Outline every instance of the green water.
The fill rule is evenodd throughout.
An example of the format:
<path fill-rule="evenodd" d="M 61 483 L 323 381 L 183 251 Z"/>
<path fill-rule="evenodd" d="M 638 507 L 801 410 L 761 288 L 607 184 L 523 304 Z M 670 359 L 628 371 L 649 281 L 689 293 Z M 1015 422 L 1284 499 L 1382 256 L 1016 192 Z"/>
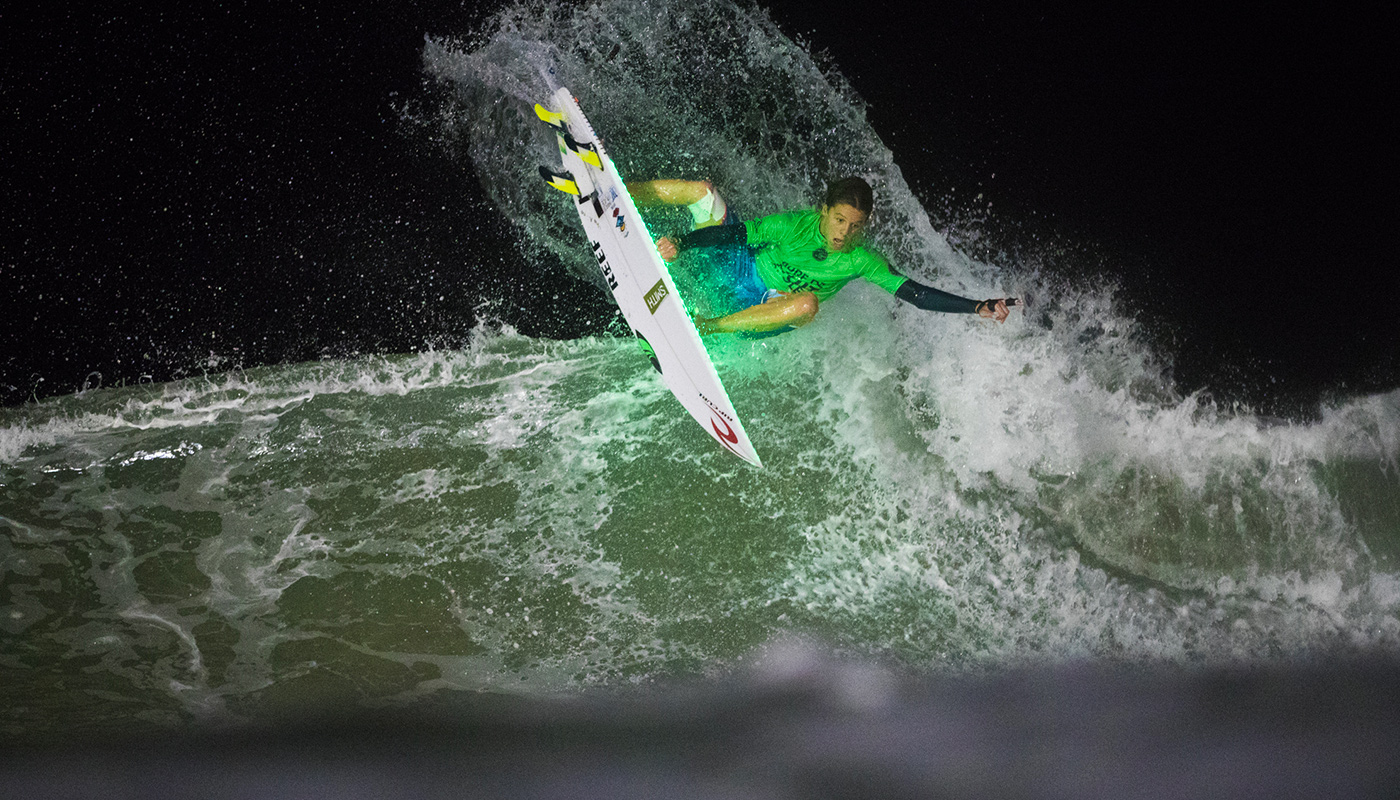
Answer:
<path fill-rule="evenodd" d="M 1251 660 L 1396 644 L 1400 581 L 1368 540 L 1396 541 L 1393 519 L 1347 513 L 1395 490 L 1387 455 L 1333 457 L 1363 418 L 1395 427 L 1397 396 L 1362 401 L 1313 427 L 1272 427 L 1143 407 L 1121 420 L 1139 444 L 1114 458 L 1100 452 L 1067 474 L 1049 472 L 1083 431 L 1017 439 L 991 471 L 962 463 L 959 416 L 989 412 L 985 399 L 964 407 L 934 393 L 916 366 L 847 361 L 840 320 L 810 334 L 721 350 L 732 395 L 770 456 L 759 471 L 722 452 L 676 405 L 627 339 L 548 342 L 483 331 L 472 350 L 278 368 L 165 386 L 103 391 L 3 412 L 0 618 L 5 734 L 20 737 L 58 730 L 103 731 L 403 703 L 441 691 L 484 690 L 535 695 L 721 676 L 752 661 L 769 643 L 795 637 L 924 672 L 1085 657 L 1192 661 Z M 1043 417 L 1070 400 L 1013 384 L 994 404 L 1003 421 Z M 1190 437 L 1217 441 L 1214 454 L 1180 449 Z M 977 330 L 986 347 L 1009 346 L 1000 332 Z M 1238 448 L 1276 454 L 1238 464 Z M 1293 470 L 1277 454 L 1308 450 Z"/>
<path fill-rule="evenodd" d="M 709 349 L 766 467 L 752 469 L 723 451 L 678 407 L 629 337 L 550 342 L 483 325 L 467 349 L 237 371 L 168 385 L 99 390 L 0 412 L 0 733 L 14 741 L 415 704 L 460 691 L 544 695 L 653 686 L 672 680 L 720 681 L 791 638 L 923 674 L 1086 659 L 1180 663 L 1259 662 L 1394 649 L 1400 644 L 1400 391 L 1336 401 L 1308 422 L 1275 423 L 1177 394 L 1109 293 L 1060 288 L 1015 264 L 982 264 L 954 250 L 934 229 L 848 88 L 756 12 L 717 2 L 696 7 L 616 1 L 583 9 L 512 7 L 491 31 L 425 46 L 425 66 L 445 95 L 404 112 L 461 148 L 501 211 L 519 223 L 528 259 L 553 253 L 580 278 L 594 273 L 571 207 L 529 175 L 554 155 L 552 137 L 532 116 L 546 63 L 583 99 L 625 175 L 715 178 L 749 215 L 799 206 L 831 172 L 865 174 L 877 187 L 875 243 L 918 278 L 978 298 L 1027 292 L 1047 302 L 1001 326 L 910 309 L 870 286 L 848 286 L 802 331 L 756 342 L 714 338 Z M 744 80 L 697 85 L 704 70 Z"/>

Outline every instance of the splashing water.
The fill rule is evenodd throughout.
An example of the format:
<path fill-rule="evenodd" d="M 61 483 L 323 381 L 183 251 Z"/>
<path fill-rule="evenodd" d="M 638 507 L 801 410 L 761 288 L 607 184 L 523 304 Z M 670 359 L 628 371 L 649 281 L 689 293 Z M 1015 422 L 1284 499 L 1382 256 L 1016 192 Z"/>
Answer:
<path fill-rule="evenodd" d="M 960 255 L 931 226 L 849 88 L 757 12 L 732 5 L 613 2 L 577 9 L 516 5 L 472 41 L 429 41 L 424 62 L 451 92 L 430 110 L 467 153 L 491 197 L 542 253 L 555 253 L 580 278 L 594 275 L 571 209 L 533 175 L 554 147 L 531 113 L 549 68 L 582 99 L 627 177 L 710 177 L 751 216 L 807 204 L 826 177 L 861 173 L 877 187 L 875 244 L 914 277 L 977 297 L 1030 289 L 1042 302 L 1004 327 L 900 306 L 873 286 L 850 285 L 801 332 L 759 341 L 713 338 L 710 349 L 768 469 L 754 471 L 720 450 L 681 411 L 628 339 L 542 340 L 480 327 L 467 350 L 269 368 L 165 385 L 97 390 L 0 413 L 0 551 L 4 732 L 14 737 L 52 726 L 107 728 L 335 705 L 396 703 L 447 690 L 541 692 L 725 673 L 780 637 L 798 634 L 925 671 L 1086 657 L 1245 662 L 1400 644 L 1400 391 L 1335 404 L 1310 423 L 1270 423 L 1173 393 L 1132 321 L 1116 314 L 1109 293 L 1073 292 Z M 658 212 L 651 227 L 680 224 Z"/>

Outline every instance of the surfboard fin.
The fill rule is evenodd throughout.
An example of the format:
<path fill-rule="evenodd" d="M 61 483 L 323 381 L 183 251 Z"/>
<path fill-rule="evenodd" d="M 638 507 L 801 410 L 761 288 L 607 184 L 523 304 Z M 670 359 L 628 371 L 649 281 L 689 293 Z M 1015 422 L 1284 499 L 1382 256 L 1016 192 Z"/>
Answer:
<path fill-rule="evenodd" d="M 568 133 L 563 118 L 563 114 L 551 111 L 537 103 L 534 107 L 534 111 L 539 118 L 547 124 L 555 128 L 562 133 Z"/>
<path fill-rule="evenodd" d="M 542 179 L 553 188 L 572 195 L 580 195 L 580 190 L 572 175 L 566 172 L 557 172 L 545 166 L 541 166 L 538 171 Z"/>
<path fill-rule="evenodd" d="M 564 136 L 564 144 L 585 162 L 599 169 L 602 169 L 601 160 L 594 145 L 590 143 L 586 144 L 577 142 L 572 136 L 566 133 Z"/>

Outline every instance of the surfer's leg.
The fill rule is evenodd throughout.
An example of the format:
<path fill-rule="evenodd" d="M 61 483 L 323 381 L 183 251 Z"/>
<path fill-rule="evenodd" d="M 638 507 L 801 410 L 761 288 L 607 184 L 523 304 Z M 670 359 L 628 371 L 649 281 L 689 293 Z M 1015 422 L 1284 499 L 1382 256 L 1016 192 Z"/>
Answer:
<path fill-rule="evenodd" d="M 626 188 L 639 205 L 688 205 L 702 199 L 712 188 L 708 181 L 694 181 L 671 179 L 660 179 L 639 183 L 628 183 Z"/>
<path fill-rule="evenodd" d="M 790 294 L 781 294 L 761 304 L 751 306 L 733 314 L 714 319 L 696 319 L 696 325 L 702 335 L 714 333 L 749 332 L 758 333 L 775 331 L 791 327 L 799 327 L 812 321 L 818 310 L 818 301 L 812 291 Z"/>
<path fill-rule="evenodd" d="M 669 205 L 686 205 L 690 211 L 697 228 L 719 224 L 724 221 L 727 209 L 727 204 L 709 181 L 693 181 L 673 179 L 659 179 L 640 183 L 627 185 L 628 191 L 640 206 Z"/>

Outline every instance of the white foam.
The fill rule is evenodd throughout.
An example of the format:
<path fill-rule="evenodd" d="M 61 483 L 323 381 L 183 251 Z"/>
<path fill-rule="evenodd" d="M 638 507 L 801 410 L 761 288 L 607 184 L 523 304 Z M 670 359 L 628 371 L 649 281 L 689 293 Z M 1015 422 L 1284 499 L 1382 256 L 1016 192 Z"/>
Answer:
<path fill-rule="evenodd" d="M 1275 424 L 1174 391 L 1154 354 L 1106 290 L 1078 291 L 960 254 L 933 227 L 847 86 L 780 34 L 762 11 L 719 2 L 698 7 L 612 0 L 582 9 L 512 6 L 474 43 L 429 42 L 424 63 L 465 97 L 433 115 L 466 134 L 488 189 L 538 248 L 559 252 L 580 278 L 595 275 L 568 203 L 520 179 L 556 146 L 531 113 L 545 59 L 617 131 L 613 149 L 630 175 L 706 170 L 750 216 L 809 203 L 823 177 L 853 171 L 877 183 L 876 243 L 918 280 L 977 298 L 1031 291 L 1038 303 L 1003 325 L 916 310 L 869 286 L 854 285 L 826 303 L 812 326 L 772 340 L 711 339 L 710 349 L 768 468 L 754 471 L 720 450 L 683 414 L 628 339 L 549 342 L 482 325 L 465 349 L 238 371 L 164 385 L 95 391 L 4 412 L 0 456 L 18 486 L 48 484 L 7 517 L 6 567 L 29 587 L 70 548 L 109 555 L 117 567 L 92 579 L 127 580 L 140 553 L 110 554 L 112 533 L 135 524 L 151 542 L 192 548 L 210 587 L 184 610 L 131 605 L 129 592 L 62 629 L 61 642 L 117 671 L 140 661 L 109 621 L 134 608 L 143 626 L 169 627 L 229 695 L 249 694 L 288 677 L 270 656 L 283 643 L 369 620 L 298 622 L 278 603 L 299 579 L 380 576 L 442 585 L 447 609 L 425 608 L 422 625 L 454 626 L 484 654 L 360 653 L 436 665 L 444 674 L 422 685 L 538 691 L 692 671 L 718 675 L 760 642 L 792 633 L 824 636 L 860 653 L 890 654 L 931 669 L 1098 656 L 1187 660 L 1267 659 L 1345 641 L 1394 649 L 1400 641 L 1400 578 L 1372 556 L 1348 506 L 1394 495 L 1400 440 L 1400 391 L 1336 402 L 1317 421 Z M 713 96 L 690 96 L 697 55 L 678 23 L 701 24 L 714 15 L 731 21 L 737 50 L 700 53 L 731 82 L 737 107 L 709 108 Z M 639 49 L 649 84 L 624 86 L 603 62 L 614 45 Z M 6 629 L 27 634 L 52 607 L 16 594 Z M 192 623 L 201 615 L 231 629 L 222 671 Z M 1335 487 L 1324 475 L 1339 464 L 1360 466 L 1363 488 Z M 846 688 L 852 707 L 879 705 L 884 694 Z M 168 686 L 197 686 L 184 668 L 164 675 Z M 801 671 L 801 659 L 776 654 L 774 670 Z"/>

